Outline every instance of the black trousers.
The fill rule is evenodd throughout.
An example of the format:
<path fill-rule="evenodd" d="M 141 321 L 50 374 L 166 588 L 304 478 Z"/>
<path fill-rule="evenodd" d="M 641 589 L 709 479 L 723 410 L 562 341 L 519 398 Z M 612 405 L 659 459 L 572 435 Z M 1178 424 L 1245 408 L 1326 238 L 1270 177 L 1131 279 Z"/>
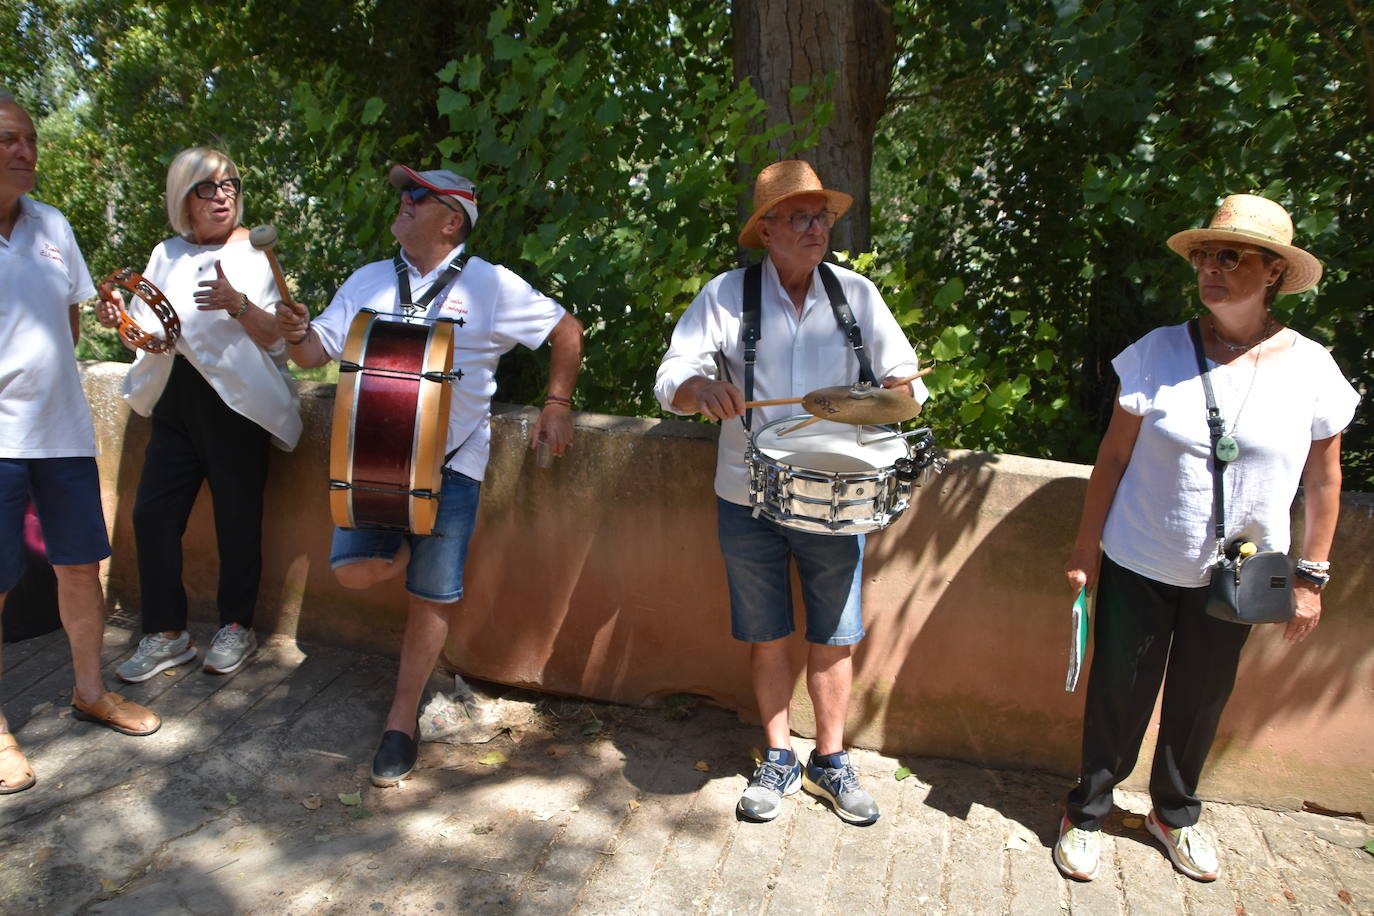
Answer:
<path fill-rule="evenodd" d="M 188 361 L 178 355 L 166 387 L 154 409 L 152 430 L 133 512 L 142 599 L 142 626 L 144 633 L 185 629 L 187 620 L 187 598 L 182 579 L 182 538 L 202 481 L 209 481 L 219 556 L 218 610 L 221 626 L 236 623 L 250 628 L 261 576 L 261 536 L 264 487 L 266 483 L 270 434 L 226 405 L 212 387 Z"/>
<path fill-rule="evenodd" d="M 1067 816 L 1076 827 L 1098 830 L 1113 807 L 1112 789 L 1132 772 L 1162 683 L 1164 690 L 1158 739 L 1148 789 L 1155 811 L 1165 824 L 1175 829 L 1197 823 L 1202 809 L 1196 790 L 1225 705 L 1234 685 L 1240 654 L 1251 627 L 1218 620 L 1205 613 L 1207 589 L 1167 585 L 1125 569 L 1103 555 L 1094 622 L 1094 654 L 1086 695 L 1080 780 L 1067 799 Z"/>

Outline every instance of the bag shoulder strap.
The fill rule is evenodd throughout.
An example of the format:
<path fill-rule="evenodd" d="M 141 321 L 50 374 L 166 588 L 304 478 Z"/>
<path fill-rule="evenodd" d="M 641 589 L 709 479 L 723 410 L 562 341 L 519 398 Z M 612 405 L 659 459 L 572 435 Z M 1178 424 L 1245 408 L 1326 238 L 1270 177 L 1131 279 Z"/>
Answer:
<path fill-rule="evenodd" d="M 1227 463 L 1217 457 L 1217 445 L 1222 436 L 1224 425 L 1211 383 L 1200 331 L 1200 323 L 1198 319 L 1188 321 L 1188 331 L 1192 342 L 1206 401 L 1213 477 L 1215 524 L 1215 536 L 1218 541 L 1225 541 L 1224 496 L 1222 477 Z"/>

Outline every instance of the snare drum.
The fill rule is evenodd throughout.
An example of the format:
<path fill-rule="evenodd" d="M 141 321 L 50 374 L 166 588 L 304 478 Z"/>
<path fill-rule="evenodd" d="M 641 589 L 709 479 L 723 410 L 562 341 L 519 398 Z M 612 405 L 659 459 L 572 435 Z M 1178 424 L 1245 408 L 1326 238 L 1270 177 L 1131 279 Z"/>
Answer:
<path fill-rule="evenodd" d="M 788 528 L 823 534 L 852 535 L 881 529 L 893 523 L 909 504 L 915 479 L 910 444 L 885 426 L 859 426 L 821 421 L 787 435 L 788 429 L 812 418 L 808 414 L 772 421 L 753 434 L 746 455 L 750 479 L 750 504 L 756 512 Z"/>

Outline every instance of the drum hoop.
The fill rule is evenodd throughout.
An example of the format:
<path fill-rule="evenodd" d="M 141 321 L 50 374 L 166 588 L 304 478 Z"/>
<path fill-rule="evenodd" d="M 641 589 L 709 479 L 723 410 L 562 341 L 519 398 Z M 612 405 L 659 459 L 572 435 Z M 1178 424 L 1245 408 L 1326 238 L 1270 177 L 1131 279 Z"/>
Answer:
<path fill-rule="evenodd" d="M 115 309 L 118 321 L 117 333 L 127 344 L 151 353 L 163 353 L 172 349 L 181 335 L 181 328 L 179 318 L 165 295 L 150 281 L 130 268 L 123 268 L 108 275 L 98 286 L 98 295 Z M 161 324 L 164 337 L 159 338 L 142 329 L 129 313 L 112 294 L 111 286 L 117 286 L 144 302 Z"/>

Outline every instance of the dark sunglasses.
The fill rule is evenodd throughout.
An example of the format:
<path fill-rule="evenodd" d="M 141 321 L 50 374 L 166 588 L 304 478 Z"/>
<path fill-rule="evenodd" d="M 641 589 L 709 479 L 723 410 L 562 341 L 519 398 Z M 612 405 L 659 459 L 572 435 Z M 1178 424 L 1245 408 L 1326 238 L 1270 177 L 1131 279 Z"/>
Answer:
<path fill-rule="evenodd" d="M 1246 255 L 1259 254 L 1259 252 L 1249 249 L 1237 249 L 1231 248 L 1211 249 L 1195 248 L 1190 251 L 1188 257 L 1195 270 L 1201 270 L 1205 268 L 1210 260 L 1214 260 L 1218 268 L 1224 271 L 1234 271 Z"/>
<path fill-rule="evenodd" d="M 241 194 L 242 184 L 240 178 L 228 178 L 218 182 L 207 180 L 198 182 L 192 186 L 191 191 L 198 199 L 210 200 L 215 198 L 217 191 L 222 192 L 228 198 L 236 198 Z"/>
<path fill-rule="evenodd" d="M 458 212 L 458 208 L 444 199 L 444 195 L 437 194 L 429 188 L 422 186 L 416 186 L 400 191 L 401 197 L 417 205 L 427 199 L 433 199 L 454 212 Z"/>

